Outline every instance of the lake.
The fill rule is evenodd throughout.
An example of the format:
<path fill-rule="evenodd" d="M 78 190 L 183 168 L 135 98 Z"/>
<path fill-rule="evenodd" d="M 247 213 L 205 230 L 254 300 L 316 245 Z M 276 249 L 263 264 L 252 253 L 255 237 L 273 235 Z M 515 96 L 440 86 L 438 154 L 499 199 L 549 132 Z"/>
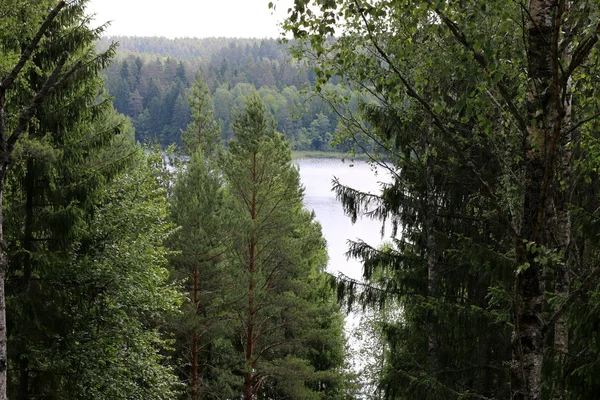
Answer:
<path fill-rule="evenodd" d="M 362 279 L 362 268 L 359 261 L 352 259 L 348 260 L 345 255 L 348 248 L 347 241 L 359 238 L 372 245 L 379 245 L 382 241 L 380 235 L 381 223 L 366 218 L 358 219 L 356 223 L 352 224 L 349 217 L 345 215 L 340 202 L 336 200 L 335 195 L 331 190 L 333 176 L 337 177 L 343 184 L 362 191 L 374 193 L 379 193 L 381 181 L 386 182 L 390 180 L 388 173 L 374 171 L 368 163 L 361 160 L 344 162 L 338 159 L 320 158 L 300 158 L 294 161 L 299 165 L 301 182 L 305 189 L 304 203 L 307 209 L 314 210 L 317 220 L 321 223 L 324 237 L 327 241 L 329 257 L 328 272 L 337 275 L 338 271 L 354 279 Z"/>
<path fill-rule="evenodd" d="M 327 271 L 337 276 L 339 271 L 353 279 L 362 280 L 362 266 L 359 261 L 352 259 L 348 260 L 345 255 L 348 248 L 347 241 L 359 238 L 377 248 L 385 239 L 381 239 L 381 223 L 366 218 L 358 219 L 354 225 L 344 213 L 340 202 L 336 200 L 335 195 L 331 190 L 333 176 L 337 177 L 342 184 L 365 192 L 380 193 L 380 182 L 390 182 L 391 178 L 388 171 L 374 171 L 366 161 L 343 162 L 337 159 L 311 158 L 300 158 L 294 161 L 299 165 L 301 182 L 305 188 L 304 204 L 307 209 L 314 210 L 317 219 L 321 224 L 324 237 L 327 241 L 329 257 Z M 369 398 L 368 392 L 374 388 L 362 372 L 364 367 L 374 361 L 370 353 L 372 346 L 363 335 L 357 337 L 354 333 L 363 331 L 361 316 L 362 312 L 353 312 L 345 317 L 345 330 L 350 352 L 350 362 L 363 387 L 359 398 Z M 390 227 L 386 225 L 386 235 L 390 233 Z"/>

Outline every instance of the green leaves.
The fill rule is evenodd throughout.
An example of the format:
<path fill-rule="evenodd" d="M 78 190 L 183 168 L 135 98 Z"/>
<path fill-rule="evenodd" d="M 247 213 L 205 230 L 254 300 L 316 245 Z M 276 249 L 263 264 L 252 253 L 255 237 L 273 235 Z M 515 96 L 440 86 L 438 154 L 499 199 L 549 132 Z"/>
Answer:
<path fill-rule="evenodd" d="M 226 397 L 241 392 L 243 387 L 262 381 L 258 395 L 303 398 L 339 398 L 344 388 L 342 367 L 343 362 L 342 321 L 329 289 L 323 284 L 326 259 L 325 244 L 313 215 L 302 209 L 302 197 L 297 168 L 292 165 L 291 153 L 281 134 L 275 132 L 274 123 L 258 93 L 254 92 L 246 98 L 245 106 L 235 114 L 233 124 L 236 139 L 229 143 L 229 150 L 221 152 L 217 164 L 197 151 L 177 179 L 172 206 L 174 220 L 181 225 L 172 247 L 181 252 L 172 259 L 180 277 L 185 275 L 189 290 L 189 304 L 186 308 L 186 334 L 177 341 L 183 359 L 198 357 L 198 393 L 219 393 Z M 202 351 L 188 351 L 195 331 L 203 340 Z M 194 387 L 193 368 L 185 367 L 186 380 Z M 242 382 L 239 375 L 249 371 L 251 375 Z M 320 125 L 327 125 L 327 118 L 322 115 Z"/>
<path fill-rule="evenodd" d="M 102 291 L 88 301 L 87 305 L 94 313 L 84 313 L 85 308 L 80 310 L 83 318 L 102 329 L 91 330 L 86 324 L 79 326 L 71 340 L 80 340 L 78 336 L 88 337 L 87 344 L 72 353 L 72 363 L 88 358 L 86 367 L 73 375 L 78 381 L 73 396 L 92 398 L 118 397 L 172 399 L 180 388 L 172 368 L 161 353 L 170 343 L 154 328 L 178 308 L 181 298 L 175 287 L 168 284 L 167 257 L 169 253 L 164 246 L 165 239 L 171 234 L 173 227 L 168 221 L 165 191 L 155 179 L 162 165 L 160 153 L 146 157 L 138 157 L 139 164 L 128 173 L 122 175 L 108 188 L 104 202 L 98 207 L 90 226 L 91 258 L 83 253 L 78 255 L 73 271 L 82 283 L 80 296 L 86 296 L 86 290 L 95 287 L 105 287 Z M 67 363 L 64 368 L 74 368 Z"/>

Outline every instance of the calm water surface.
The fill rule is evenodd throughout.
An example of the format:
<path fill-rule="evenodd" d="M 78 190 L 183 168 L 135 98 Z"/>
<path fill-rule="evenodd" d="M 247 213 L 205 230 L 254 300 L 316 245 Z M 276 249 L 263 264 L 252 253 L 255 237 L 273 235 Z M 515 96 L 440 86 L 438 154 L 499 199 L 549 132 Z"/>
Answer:
<path fill-rule="evenodd" d="M 300 175 L 302 183 L 305 188 L 305 206 L 310 210 L 314 210 L 316 217 L 322 225 L 323 234 L 327 241 L 329 257 L 328 271 L 334 274 L 341 272 L 354 279 L 360 279 L 362 275 L 362 269 L 360 263 L 353 259 L 348 260 L 345 255 L 348 247 L 347 241 L 359 238 L 372 245 L 376 246 L 382 243 L 380 235 L 381 226 L 380 222 L 364 218 L 352 224 L 349 217 L 344 214 L 340 203 L 336 200 L 335 195 L 331 190 L 333 176 L 337 177 L 341 183 L 359 190 L 378 194 L 380 187 L 380 182 L 386 182 L 390 180 L 388 174 L 381 171 L 375 171 L 364 161 L 343 161 L 336 159 L 308 158 L 301 158 L 296 160 L 300 168 Z"/>

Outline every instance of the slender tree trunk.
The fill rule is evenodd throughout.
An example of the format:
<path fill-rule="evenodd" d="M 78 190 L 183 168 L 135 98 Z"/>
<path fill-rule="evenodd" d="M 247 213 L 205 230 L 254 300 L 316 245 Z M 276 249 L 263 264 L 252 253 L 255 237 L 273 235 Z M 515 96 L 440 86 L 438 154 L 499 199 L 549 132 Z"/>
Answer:
<path fill-rule="evenodd" d="M 564 254 L 564 262 L 556 266 L 555 279 L 555 294 L 565 299 L 570 295 L 570 271 L 572 266 L 571 247 L 571 237 L 572 223 L 568 208 L 571 201 L 573 170 L 573 151 L 568 145 L 578 133 L 572 131 L 561 138 L 557 164 L 558 168 L 557 175 L 558 182 L 566 182 L 566 184 L 557 185 L 554 195 L 554 209 L 556 222 L 553 236 L 556 244 L 556 248 Z M 567 326 L 565 313 L 555 323 L 554 334 L 555 368 L 559 369 L 554 379 L 554 400 L 561 400 L 565 398 L 564 366 L 569 349 L 569 331 Z M 560 100 L 564 111 L 563 124 L 563 129 L 571 128 L 572 106 L 572 90 L 570 78 L 566 83 L 566 95 Z M 561 27 L 560 22 L 564 15 L 568 14 L 573 5 L 570 1 L 563 0 L 557 8 L 555 22 L 554 51 L 558 53 L 558 38 Z M 564 63 L 571 62 L 573 54 L 573 44 L 569 43 L 562 54 L 555 54 L 561 57 Z M 554 99 L 561 99 L 556 94 Z"/>
<path fill-rule="evenodd" d="M 19 400 L 30 400 L 29 391 L 29 384 L 30 380 L 29 369 L 29 360 L 27 356 L 23 356 L 19 361 L 19 368 L 20 372 L 19 381 L 19 391 L 18 396 Z"/>
<path fill-rule="evenodd" d="M 515 314 L 515 329 L 512 345 L 511 388 L 513 400 L 539 400 L 541 395 L 542 373 L 545 333 L 542 315 L 546 301 L 544 293 L 543 266 L 534 252 L 527 246 L 545 246 L 552 250 L 557 250 L 548 242 L 543 230 L 547 228 L 546 210 L 553 192 L 558 189 L 555 173 L 555 165 L 561 146 L 561 137 L 565 119 L 566 111 L 560 99 L 565 97 L 559 93 L 558 50 L 558 33 L 557 3 L 553 0 L 530 0 L 527 30 L 530 86 L 526 102 L 529 121 L 524 144 L 525 167 L 523 216 L 520 237 L 516 242 L 517 265 L 518 269 L 515 284 L 514 306 Z"/>
<path fill-rule="evenodd" d="M 8 264 L 8 261 L 5 252 L 5 244 L 3 230 L 4 218 L 3 199 L 7 167 L 10 154 L 8 150 L 7 135 L 5 101 L 6 103 L 6 87 L 0 87 L 0 400 L 5 400 L 7 395 L 7 338 L 6 315 L 5 288 L 5 281 Z"/>
<path fill-rule="evenodd" d="M 27 162 L 27 171 L 25 181 L 26 200 L 25 211 L 24 241 L 23 246 L 26 251 L 23 266 L 23 279 L 21 287 L 23 299 L 25 302 L 27 298 L 27 293 L 33 274 L 33 269 L 32 256 L 34 249 L 33 234 L 34 204 L 35 186 L 34 163 L 30 158 Z M 30 400 L 29 387 L 30 378 L 28 349 L 26 347 L 21 349 L 21 354 L 19 354 L 19 391 L 18 396 L 19 400 Z M 31 321 L 33 321 L 34 316 L 29 304 L 26 301 L 24 312 Z M 30 131 L 30 136 L 36 134 Z"/>
<path fill-rule="evenodd" d="M 564 366 L 569 349 L 569 334 L 565 316 L 563 315 L 556 321 L 554 329 L 554 336 L 555 366 L 558 370 L 556 376 L 554 384 L 554 400 L 560 400 L 564 399 Z M 562 297 L 567 298 L 569 294 L 569 286 L 570 282 L 568 268 L 567 266 L 557 268 L 557 274 L 555 284 L 555 293 Z"/>
<path fill-rule="evenodd" d="M 514 302 L 515 316 L 515 331 L 513 335 L 512 348 L 511 383 L 511 388 L 513 399 L 518 400 L 540 400 L 541 376 L 543 357 L 543 348 L 544 344 L 542 314 L 544 302 L 544 296 L 541 279 L 541 267 L 526 249 L 525 244 L 519 244 L 517 248 L 517 261 L 521 270 L 517 275 L 515 285 L 515 298 Z M 525 210 L 532 214 L 532 210 Z"/>
<path fill-rule="evenodd" d="M 253 373 L 254 364 L 253 360 L 254 354 L 254 326 L 256 309 L 255 311 L 254 298 L 255 284 L 254 280 L 255 264 L 256 240 L 252 236 L 250 247 L 249 283 L 248 288 L 248 313 L 247 336 L 245 358 L 246 356 L 247 369 L 244 375 L 244 400 L 253 400 L 254 396 L 253 389 L 254 374 Z M 253 197 L 253 210 L 255 210 L 255 197 Z"/>
<path fill-rule="evenodd" d="M 7 386 L 7 339 L 6 316 L 5 287 L 5 280 L 8 263 L 4 247 L 3 224 L 3 207 L 4 181 L 3 176 L 7 166 L 3 166 L 0 181 L 0 400 L 6 400 Z"/>
<path fill-rule="evenodd" d="M 436 247 L 435 230 L 434 226 L 436 209 L 435 198 L 435 186 L 434 171 L 435 157 L 430 154 L 427 158 L 425 168 L 425 178 L 427 183 L 425 219 L 424 227 L 426 232 L 427 244 L 428 296 L 432 302 L 439 300 L 439 281 L 440 277 Z M 440 368 L 438 342 L 436 331 L 436 318 L 433 312 L 430 311 L 430 316 L 427 328 L 428 342 L 428 355 L 427 359 L 429 372 L 432 377 L 437 378 Z"/>
<path fill-rule="evenodd" d="M 192 400 L 198 400 L 198 360 L 199 322 L 198 318 L 199 304 L 199 275 L 198 266 L 194 264 L 193 273 L 193 293 L 194 315 L 194 323 L 192 343 L 192 389 L 191 387 Z"/>
<path fill-rule="evenodd" d="M 554 290 L 555 294 L 565 299 L 569 296 L 571 258 L 570 253 L 571 231 L 571 219 L 568 210 L 568 206 L 571 201 L 569 197 L 570 188 L 568 187 L 558 191 L 555 195 L 553 205 L 554 205 L 555 223 L 553 231 L 553 235 L 557 250 L 561 251 L 564 255 L 564 259 L 562 264 L 558 264 L 555 268 L 555 284 Z M 555 400 L 562 400 L 564 397 L 564 378 L 563 374 L 564 366 L 569 349 L 569 332 L 567 327 L 565 313 L 556 322 L 554 328 L 554 336 L 555 368 L 557 370 L 553 383 Z M 560 157 L 559 168 L 560 179 L 569 182 L 571 177 L 571 151 L 564 149 L 563 153 Z"/>
<path fill-rule="evenodd" d="M 244 400 L 254 400 L 254 360 L 254 329 L 256 309 L 254 303 L 255 289 L 256 256 L 257 248 L 256 250 L 257 241 L 254 230 L 252 231 L 250 240 L 248 274 L 249 272 L 248 295 L 248 315 L 247 328 L 246 349 L 245 353 L 247 370 L 244 375 Z M 257 219 L 257 193 L 253 188 L 250 209 L 250 216 L 253 221 Z M 257 181 L 256 161 L 256 154 L 254 154 L 252 168 L 252 182 Z"/>
<path fill-rule="evenodd" d="M 33 232 L 34 218 L 34 208 L 35 184 L 34 162 L 31 159 L 27 161 L 27 171 L 25 180 L 26 190 L 25 218 L 24 235 L 24 241 L 23 246 L 26 251 L 26 254 L 23 267 L 23 289 L 26 290 L 30 285 L 33 273 L 32 253 L 34 250 Z M 30 137 L 33 135 L 30 132 Z"/>

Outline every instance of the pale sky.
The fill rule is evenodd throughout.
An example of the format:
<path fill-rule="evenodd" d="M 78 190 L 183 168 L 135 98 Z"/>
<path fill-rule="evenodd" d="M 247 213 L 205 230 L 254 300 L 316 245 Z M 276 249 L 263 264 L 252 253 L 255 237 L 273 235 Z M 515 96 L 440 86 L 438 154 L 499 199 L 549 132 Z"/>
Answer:
<path fill-rule="evenodd" d="M 90 0 L 87 10 L 89 14 L 96 13 L 96 26 L 107 21 L 113 21 L 106 34 L 110 36 L 115 35 L 142 36 L 189 37 L 255 37 L 259 38 L 272 37 L 280 37 L 278 23 L 284 19 L 294 0 L 272 0 L 276 7 L 275 13 L 268 8 L 269 0 Z"/>

